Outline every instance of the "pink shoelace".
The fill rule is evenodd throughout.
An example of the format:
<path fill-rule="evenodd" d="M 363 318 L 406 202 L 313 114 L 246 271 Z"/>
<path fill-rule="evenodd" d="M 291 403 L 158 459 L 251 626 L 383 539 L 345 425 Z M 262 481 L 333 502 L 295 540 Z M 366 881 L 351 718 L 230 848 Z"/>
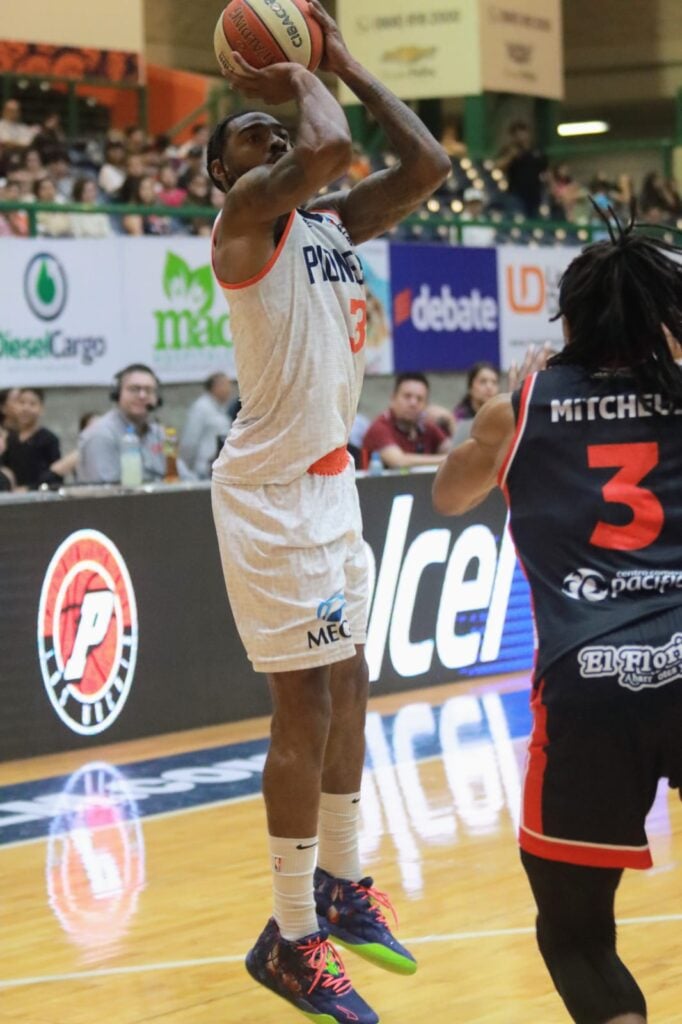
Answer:
<path fill-rule="evenodd" d="M 340 996 L 346 995 L 352 988 L 352 984 L 347 976 L 343 962 L 331 943 L 325 940 L 319 939 L 301 945 L 301 951 L 306 958 L 308 964 L 315 972 L 315 976 L 308 990 L 310 994 L 319 984 L 323 988 L 330 989 L 335 995 Z"/>
<path fill-rule="evenodd" d="M 382 924 L 388 925 L 383 910 L 389 910 L 393 917 L 397 928 L 398 925 L 398 917 L 395 909 L 387 894 L 380 891 L 372 887 L 366 886 L 359 883 L 352 883 L 352 889 L 368 899 L 370 903 L 371 910 L 375 916 Z"/>

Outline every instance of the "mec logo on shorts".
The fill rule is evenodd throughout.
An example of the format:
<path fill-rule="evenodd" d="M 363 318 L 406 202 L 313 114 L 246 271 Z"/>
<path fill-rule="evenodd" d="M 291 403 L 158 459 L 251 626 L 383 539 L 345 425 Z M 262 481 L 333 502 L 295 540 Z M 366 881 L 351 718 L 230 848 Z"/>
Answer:
<path fill-rule="evenodd" d="M 351 639 L 351 633 L 350 626 L 345 616 L 346 601 L 343 592 L 338 592 L 319 604 L 316 612 L 317 618 L 327 624 L 320 627 L 316 632 L 308 631 L 308 649 L 318 648 L 345 639 Z"/>
<path fill-rule="evenodd" d="M 128 571 L 120 552 L 106 536 L 96 530 L 80 530 L 73 533 L 59 546 L 48 567 L 41 591 L 38 620 L 38 650 L 44 685 L 56 713 L 71 730 L 82 735 L 93 735 L 105 731 L 116 719 L 124 706 L 133 680 L 138 644 L 138 620 L 134 592 Z"/>

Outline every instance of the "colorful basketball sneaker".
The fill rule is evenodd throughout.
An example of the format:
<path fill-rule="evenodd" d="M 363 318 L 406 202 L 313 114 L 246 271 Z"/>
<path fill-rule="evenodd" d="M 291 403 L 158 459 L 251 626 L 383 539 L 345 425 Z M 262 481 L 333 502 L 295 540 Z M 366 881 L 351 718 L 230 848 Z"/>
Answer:
<path fill-rule="evenodd" d="M 329 931 L 330 936 L 365 959 L 383 968 L 396 973 L 408 975 L 416 972 L 417 964 L 411 953 L 392 935 L 383 910 L 389 909 L 397 923 L 397 915 L 388 897 L 374 888 L 372 878 L 365 878 L 357 883 L 335 878 L 320 868 L 315 871 L 315 894 L 317 915 L 321 926 Z"/>
<path fill-rule="evenodd" d="M 380 1019 L 354 989 L 340 957 L 328 939 L 326 929 L 295 941 L 290 941 L 283 938 L 275 921 L 272 917 L 246 958 L 246 968 L 254 979 L 293 1005 L 310 1020 L 320 1024 L 377 1024 Z"/>

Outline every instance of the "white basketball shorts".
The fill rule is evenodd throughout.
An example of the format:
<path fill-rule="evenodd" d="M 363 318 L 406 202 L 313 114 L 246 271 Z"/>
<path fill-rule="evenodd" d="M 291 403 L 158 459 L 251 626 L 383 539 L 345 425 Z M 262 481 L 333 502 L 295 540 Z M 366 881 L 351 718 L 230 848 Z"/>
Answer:
<path fill-rule="evenodd" d="M 330 476 L 308 474 L 287 485 L 236 486 L 212 479 L 212 504 L 227 592 L 239 634 L 256 672 L 275 673 L 326 665 L 352 657 L 356 646 L 366 642 L 368 591 L 368 570 L 354 469 L 351 463 L 341 474 Z"/>

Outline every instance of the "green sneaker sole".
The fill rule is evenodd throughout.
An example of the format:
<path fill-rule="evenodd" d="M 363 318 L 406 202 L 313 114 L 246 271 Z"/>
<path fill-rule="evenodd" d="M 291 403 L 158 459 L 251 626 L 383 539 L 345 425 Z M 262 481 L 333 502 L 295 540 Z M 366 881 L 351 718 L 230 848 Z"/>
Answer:
<path fill-rule="evenodd" d="M 249 970 L 248 965 L 245 965 L 247 971 L 254 981 L 267 991 L 287 1005 L 293 1010 L 297 1012 L 315 1024 L 339 1024 L 339 1020 L 328 1014 L 318 1014 L 305 1011 L 298 1007 L 288 999 L 265 984 L 254 974 Z M 380 1024 L 379 1020 L 376 1024 Z"/>
<path fill-rule="evenodd" d="M 406 976 L 415 974 L 418 966 L 416 962 L 391 951 L 381 944 L 375 943 L 360 943 L 356 944 L 348 942 L 333 934 L 331 939 L 365 960 L 390 972 Z"/>

